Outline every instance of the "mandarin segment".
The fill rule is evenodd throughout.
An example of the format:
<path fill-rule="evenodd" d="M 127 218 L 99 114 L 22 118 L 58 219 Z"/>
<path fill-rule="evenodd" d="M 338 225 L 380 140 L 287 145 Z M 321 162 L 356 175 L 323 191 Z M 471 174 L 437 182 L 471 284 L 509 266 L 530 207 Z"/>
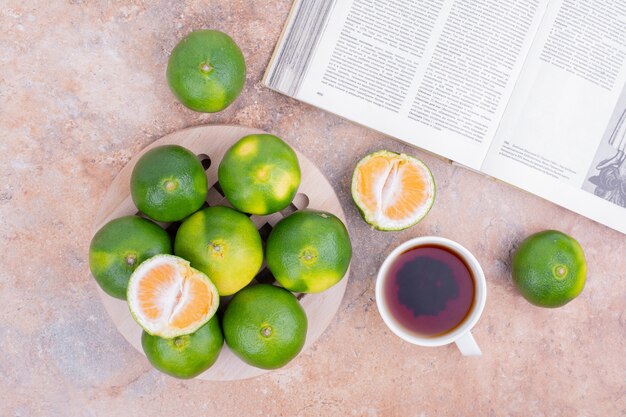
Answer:
<path fill-rule="evenodd" d="M 421 203 L 429 197 L 429 185 L 425 180 L 423 176 L 416 166 L 403 161 L 397 163 L 399 180 L 401 184 L 396 190 L 393 195 L 393 199 L 388 203 L 383 205 L 383 211 L 384 215 L 393 220 L 399 221 L 410 216 Z M 410 192 L 401 192 L 405 190 L 410 190 Z"/>
<path fill-rule="evenodd" d="M 142 313 L 149 319 L 157 319 L 162 317 L 165 306 L 159 303 L 162 295 L 176 283 L 176 270 L 170 265 L 166 264 L 162 264 L 148 271 L 143 279 L 139 282 L 139 293 L 138 297 Z"/>
<path fill-rule="evenodd" d="M 180 308 L 174 311 L 169 320 L 171 326 L 176 328 L 183 329 L 187 327 L 191 324 L 200 320 L 207 314 L 213 299 L 212 295 L 208 290 L 207 286 L 197 278 L 193 277 L 187 279 L 184 287 L 187 293 L 184 295 L 190 298 L 185 304 L 179 304 Z"/>
<path fill-rule="evenodd" d="M 377 210 L 380 198 L 379 193 L 383 186 L 385 178 L 388 174 L 390 170 L 390 164 L 388 159 L 381 157 L 374 157 L 364 163 L 360 170 L 355 171 L 357 190 L 362 199 L 363 205 L 369 210 L 373 212 Z"/>

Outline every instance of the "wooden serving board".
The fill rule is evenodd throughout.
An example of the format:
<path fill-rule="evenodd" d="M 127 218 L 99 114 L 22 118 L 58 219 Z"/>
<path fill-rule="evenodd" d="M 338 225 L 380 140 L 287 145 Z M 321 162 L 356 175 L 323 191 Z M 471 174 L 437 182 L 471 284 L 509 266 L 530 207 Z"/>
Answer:
<path fill-rule="evenodd" d="M 209 187 L 207 199 L 208 205 L 229 205 L 216 185 L 218 181 L 217 172 L 219 164 L 228 148 L 244 135 L 266 133 L 256 129 L 238 126 L 217 125 L 193 127 L 172 133 L 156 141 L 138 154 L 124 167 L 112 183 L 105 196 L 96 218 L 94 233 L 110 220 L 126 215 L 139 214 L 130 196 L 130 177 L 134 166 L 141 155 L 155 147 L 168 144 L 178 144 L 196 153 L 206 169 Z M 280 212 L 265 216 L 254 215 L 250 217 L 260 231 L 264 242 L 272 227 L 281 219 L 296 210 L 307 208 L 319 209 L 333 213 L 345 223 L 345 217 L 339 201 L 332 187 L 316 166 L 304 156 L 296 151 L 302 172 L 301 183 L 297 194 L 291 206 Z M 318 294 L 296 294 L 308 317 L 308 329 L 304 350 L 318 339 L 330 323 L 339 307 L 345 291 L 349 274 L 349 270 L 340 282 L 326 291 Z M 217 361 L 213 366 L 196 378 L 216 381 L 244 379 L 260 375 L 269 371 L 247 365 L 232 353 L 225 343 Z M 142 330 L 132 317 L 126 302 L 109 296 L 98 288 L 102 301 L 117 328 L 126 339 L 142 354 L 141 339 Z M 264 265 L 253 282 L 274 282 Z M 159 223 L 167 229 L 169 224 Z"/>

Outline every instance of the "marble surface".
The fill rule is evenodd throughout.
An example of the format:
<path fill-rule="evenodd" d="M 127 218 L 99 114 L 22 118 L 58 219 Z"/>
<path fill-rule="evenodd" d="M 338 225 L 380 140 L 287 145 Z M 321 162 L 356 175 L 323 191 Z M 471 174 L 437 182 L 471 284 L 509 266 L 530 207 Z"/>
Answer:
<path fill-rule="evenodd" d="M 625 304 L 626 300 L 626 236 L 521 191 L 466 170 L 324 112 L 267 90 L 259 83 L 290 7 L 290 0 L 189 1 L 3 0 L 0 9 L 0 330 L 0 416 L 129 416 L 133 415 L 306 416 L 626 416 Z M 87 253 L 95 213 L 110 182 L 134 153 L 163 135 L 181 128 L 206 123 L 243 124 L 276 133 L 312 159 L 329 178 L 343 203 L 355 251 L 348 288 L 338 314 L 322 338 L 286 367 L 256 379 L 226 383 L 176 380 L 159 373 L 118 334 L 103 308 L 88 270 Z M 455 347 L 423 348 L 406 344 L 386 330 L 374 302 L 375 273 L 386 254 L 405 239 L 430 233 L 457 240 L 476 254 L 486 273 L 489 293 L 484 314 L 473 332 L 485 355 L 480 358 L 462 358 Z M 437 201 L 427 219 L 407 231 L 392 233 L 372 231 L 360 218 L 349 196 L 350 173 L 361 155 L 383 148 L 418 155 L 432 168 L 438 185 Z M 230 108 L 216 115 L 197 114 L 181 106 L 168 90 L 164 76 L 168 53 L 182 36 L 197 28 L 217 28 L 230 34 L 243 49 L 249 70 L 244 93 Z M 586 251 L 589 269 L 587 285 L 580 297 L 563 308 L 552 310 L 533 307 L 517 294 L 510 279 L 510 253 L 525 235 L 553 227 L 575 236 Z"/>

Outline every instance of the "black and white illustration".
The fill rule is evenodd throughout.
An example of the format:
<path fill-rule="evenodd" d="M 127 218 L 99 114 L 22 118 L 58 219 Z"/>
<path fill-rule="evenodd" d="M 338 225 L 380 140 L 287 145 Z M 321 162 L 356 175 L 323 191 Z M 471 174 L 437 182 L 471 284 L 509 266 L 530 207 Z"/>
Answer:
<path fill-rule="evenodd" d="M 588 173 L 587 179 L 583 185 L 583 189 L 622 207 L 626 208 L 626 92 L 626 85 L 611 119 L 611 120 Z"/>

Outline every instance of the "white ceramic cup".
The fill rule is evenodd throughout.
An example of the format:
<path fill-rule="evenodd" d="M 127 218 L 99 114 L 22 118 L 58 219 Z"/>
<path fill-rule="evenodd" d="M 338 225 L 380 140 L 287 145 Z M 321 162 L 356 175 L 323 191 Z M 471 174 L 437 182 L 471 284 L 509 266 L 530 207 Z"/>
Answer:
<path fill-rule="evenodd" d="M 481 356 L 481 351 L 470 331 L 479 319 L 483 311 L 486 300 L 487 291 L 484 273 L 476 258 L 464 247 L 456 242 L 445 238 L 433 236 L 426 236 L 412 239 L 405 242 L 393 250 L 384 261 L 378 272 L 375 291 L 377 307 L 382 318 L 391 331 L 404 340 L 415 345 L 434 347 L 446 345 L 455 342 L 462 355 L 469 356 Z M 448 248 L 462 258 L 470 268 L 474 279 L 474 300 L 470 312 L 461 324 L 452 331 L 439 336 L 431 337 L 421 337 L 408 331 L 394 318 L 386 304 L 383 294 L 384 282 L 389 278 L 388 273 L 389 269 L 398 256 L 413 248 L 429 245 L 435 245 Z"/>

